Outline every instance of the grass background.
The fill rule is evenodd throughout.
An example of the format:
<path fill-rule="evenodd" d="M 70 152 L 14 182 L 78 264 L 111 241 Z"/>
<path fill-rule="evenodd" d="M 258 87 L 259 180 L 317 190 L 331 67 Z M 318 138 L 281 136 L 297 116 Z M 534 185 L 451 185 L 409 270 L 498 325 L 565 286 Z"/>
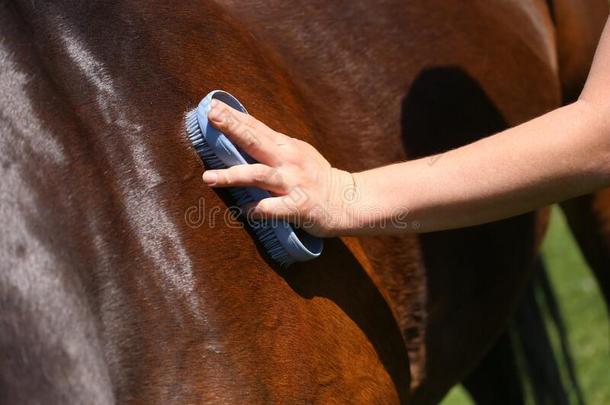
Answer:
<path fill-rule="evenodd" d="M 554 206 L 549 230 L 543 246 L 543 253 L 553 287 L 556 293 L 565 322 L 578 380 L 584 393 L 586 404 L 601 405 L 610 404 L 610 328 L 604 302 L 595 280 L 571 234 L 560 210 Z M 442 402 L 442 405 L 473 405 L 472 401 L 465 390 L 460 387 L 455 387 Z M 530 397 L 527 403 L 532 403 Z"/>

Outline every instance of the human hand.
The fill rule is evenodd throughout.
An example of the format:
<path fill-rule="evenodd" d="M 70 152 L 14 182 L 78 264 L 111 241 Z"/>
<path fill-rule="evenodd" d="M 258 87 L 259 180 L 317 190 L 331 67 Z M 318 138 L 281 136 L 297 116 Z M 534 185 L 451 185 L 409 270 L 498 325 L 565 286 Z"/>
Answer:
<path fill-rule="evenodd" d="M 269 191 L 273 196 L 257 202 L 247 208 L 248 214 L 257 219 L 268 219 L 275 218 L 287 220 L 316 236 L 332 236 L 347 228 L 350 223 L 350 209 L 344 200 L 345 193 L 355 193 L 354 177 L 348 172 L 336 169 L 310 144 L 274 131 L 250 115 L 240 112 L 217 100 L 213 100 L 208 116 L 210 123 L 220 130 L 234 143 L 260 163 L 249 165 L 239 165 L 221 170 L 206 170 L 203 175 L 203 181 L 208 185 L 214 187 L 236 187 L 253 186 Z"/>

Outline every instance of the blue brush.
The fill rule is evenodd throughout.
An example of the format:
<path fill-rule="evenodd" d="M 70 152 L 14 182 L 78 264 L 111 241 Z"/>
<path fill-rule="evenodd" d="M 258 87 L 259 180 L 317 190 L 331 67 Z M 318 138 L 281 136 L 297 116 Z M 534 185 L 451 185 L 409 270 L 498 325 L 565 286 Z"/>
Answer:
<path fill-rule="evenodd" d="M 254 159 L 234 145 L 228 138 L 209 123 L 207 118 L 212 99 L 217 99 L 237 110 L 246 113 L 248 112 L 235 97 L 225 91 L 215 90 L 202 99 L 197 108 L 187 113 L 186 118 L 186 127 L 187 135 L 197 153 L 207 168 L 216 169 L 224 169 L 235 165 L 257 163 Z M 306 261 L 316 258 L 321 254 L 323 247 L 323 241 L 298 229 L 294 229 L 287 221 L 273 221 L 248 222 L 256 237 L 270 257 L 282 267 L 286 267 L 297 261 Z M 228 188 L 229 193 L 237 205 L 242 208 L 248 204 L 272 196 L 269 192 L 253 187 Z"/>

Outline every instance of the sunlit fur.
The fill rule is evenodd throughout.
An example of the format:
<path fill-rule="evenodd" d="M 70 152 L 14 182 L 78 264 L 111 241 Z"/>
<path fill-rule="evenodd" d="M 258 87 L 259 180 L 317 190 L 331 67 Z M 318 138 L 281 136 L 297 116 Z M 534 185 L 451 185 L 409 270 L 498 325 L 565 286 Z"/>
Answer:
<path fill-rule="evenodd" d="M 561 86 L 552 18 L 544 1 L 420 1 L 388 0 L 337 2 L 322 0 L 294 1 L 54 1 L 0 1 L 0 224 L 0 392 L 6 403 L 354 403 L 435 403 L 476 364 L 501 331 L 531 271 L 540 229 L 533 214 L 477 228 L 430 235 L 328 240 L 323 258 L 282 272 L 264 260 L 250 234 L 223 216 L 226 201 L 201 182 L 202 167 L 184 137 L 183 116 L 208 91 L 222 87 L 239 97 L 251 113 L 275 129 L 312 143 L 339 168 L 356 170 L 445 150 L 548 111 L 561 104 Z M 193 207 L 204 207 L 198 222 L 189 220 Z"/>

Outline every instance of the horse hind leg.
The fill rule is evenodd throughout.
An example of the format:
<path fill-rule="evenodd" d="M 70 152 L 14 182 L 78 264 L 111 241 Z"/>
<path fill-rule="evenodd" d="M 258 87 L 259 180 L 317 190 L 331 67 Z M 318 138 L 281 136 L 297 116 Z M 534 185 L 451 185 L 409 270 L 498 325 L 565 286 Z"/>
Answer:
<path fill-rule="evenodd" d="M 556 26 L 557 50 L 559 57 L 559 70 L 565 104 L 576 100 L 584 84 L 602 31 L 609 12 L 608 0 L 548 0 L 553 2 L 553 13 Z M 569 225 L 587 261 L 596 277 L 605 299 L 607 307 L 610 311 L 610 188 L 593 194 L 569 200 L 561 204 Z"/>
<path fill-rule="evenodd" d="M 610 313 L 610 189 L 606 189 L 599 192 L 569 200 L 560 205 L 566 217 L 569 226 L 587 262 L 596 278 L 606 304 L 607 309 Z"/>
<path fill-rule="evenodd" d="M 609 5 L 607 0 L 547 0 L 550 6 L 550 10 L 555 24 L 555 28 L 560 78 L 564 102 L 571 102 L 577 99 L 587 77 L 592 60 L 608 14 Z"/>
<path fill-rule="evenodd" d="M 525 395 L 523 386 L 520 376 L 520 371 L 516 359 L 516 354 L 514 344 L 509 331 L 505 331 L 496 342 L 492 348 L 472 372 L 466 377 L 462 383 L 464 387 L 470 394 L 474 402 L 478 405 L 521 405 L 525 404 Z"/>
<path fill-rule="evenodd" d="M 519 405 L 527 403 L 522 376 L 526 376 L 536 404 L 569 404 L 568 396 L 576 398 L 576 403 L 583 404 L 585 399 L 577 378 L 572 355 L 569 345 L 564 321 L 557 303 L 557 299 L 543 262 L 540 258 L 536 263 L 536 272 L 522 297 L 513 317 L 510 328 L 506 330 L 479 364 L 466 378 L 463 383 L 477 405 Z M 554 328 L 559 340 L 559 349 L 554 351 L 551 342 L 549 327 Z M 559 356 L 565 365 L 566 379 L 562 379 L 559 369 Z M 548 313 L 548 323 L 543 315 Z"/>

